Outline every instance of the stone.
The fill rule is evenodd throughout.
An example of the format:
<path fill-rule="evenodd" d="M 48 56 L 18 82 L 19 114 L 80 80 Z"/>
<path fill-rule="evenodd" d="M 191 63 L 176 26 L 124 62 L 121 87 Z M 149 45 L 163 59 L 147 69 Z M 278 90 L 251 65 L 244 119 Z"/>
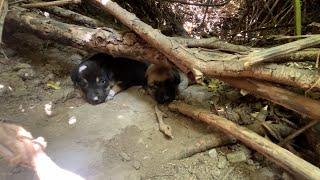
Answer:
<path fill-rule="evenodd" d="M 229 162 L 234 163 L 240 162 L 247 161 L 247 157 L 245 153 L 246 152 L 240 151 L 237 151 L 227 154 L 227 158 Z"/>
<path fill-rule="evenodd" d="M 34 79 L 35 75 L 35 72 L 31 69 L 22 69 L 18 70 L 17 74 L 21 79 L 25 80 L 29 80 Z"/>
<path fill-rule="evenodd" d="M 197 104 L 208 106 L 209 105 L 208 101 L 213 97 L 212 91 L 211 93 L 207 88 L 208 87 L 197 85 L 194 85 L 190 86 L 186 89 L 184 91 L 180 92 L 179 98 L 184 100 L 188 103 Z"/>
<path fill-rule="evenodd" d="M 217 149 L 211 149 L 210 151 L 209 149 L 208 155 L 212 158 L 217 158 L 218 154 L 216 150 Z"/>
<path fill-rule="evenodd" d="M 122 161 L 130 161 L 131 159 L 129 155 L 123 152 L 121 152 L 120 155 L 122 159 Z"/>
<path fill-rule="evenodd" d="M 133 163 L 133 167 L 137 170 L 139 170 L 141 166 L 141 163 L 138 161 L 134 161 Z"/>
<path fill-rule="evenodd" d="M 218 158 L 218 162 L 217 167 L 220 169 L 222 169 L 226 167 L 227 165 L 227 160 L 225 156 L 219 156 Z"/>
<path fill-rule="evenodd" d="M 16 71 L 20 70 L 21 69 L 31 69 L 31 65 L 24 63 L 18 63 L 18 64 L 14 66 L 13 70 Z"/>

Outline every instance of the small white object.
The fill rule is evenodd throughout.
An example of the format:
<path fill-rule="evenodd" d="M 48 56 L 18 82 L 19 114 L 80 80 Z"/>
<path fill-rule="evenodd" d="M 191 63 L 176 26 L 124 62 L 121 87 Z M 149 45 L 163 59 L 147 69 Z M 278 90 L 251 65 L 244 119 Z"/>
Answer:
<path fill-rule="evenodd" d="M 104 5 L 106 5 L 109 0 L 103 0 L 100 2 Z"/>
<path fill-rule="evenodd" d="M 241 89 L 240 92 L 240 94 L 243 96 L 247 96 L 245 95 L 249 94 L 249 92 L 245 90 Z"/>
<path fill-rule="evenodd" d="M 11 91 L 13 91 L 13 88 L 9 86 L 8 85 L 8 89 Z"/>
<path fill-rule="evenodd" d="M 83 70 L 87 69 L 87 66 L 86 65 L 83 65 L 79 67 L 79 72 L 80 74 Z"/>
<path fill-rule="evenodd" d="M 48 12 L 44 12 L 44 16 L 48 18 L 50 15 Z"/>
<path fill-rule="evenodd" d="M 97 101 L 98 99 L 98 97 L 96 95 L 93 99 L 93 100 Z"/>
<path fill-rule="evenodd" d="M 106 100 L 110 100 L 114 98 L 114 97 L 116 93 L 114 92 L 116 91 L 110 90 L 108 95 L 106 99 Z"/>
<path fill-rule="evenodd" d="M 69 124 L 70 125 L 75 124 L 77 120 L 75 116 L 71 116 L 73 117 L 70 117 L 68 122 Z"/>
<path fill-rule="evenodd" d="M 53 114 L 52 109 L 52 102 L 48 102 L 50 103 L 45 104 L 44 108 L 45 112 L 48 116 L 51 116 Z"/>
<path fill-rule="evenodd" d="M 0 89 L 4 88 L 5 86 L 1 84 L 0 85 Z"/>

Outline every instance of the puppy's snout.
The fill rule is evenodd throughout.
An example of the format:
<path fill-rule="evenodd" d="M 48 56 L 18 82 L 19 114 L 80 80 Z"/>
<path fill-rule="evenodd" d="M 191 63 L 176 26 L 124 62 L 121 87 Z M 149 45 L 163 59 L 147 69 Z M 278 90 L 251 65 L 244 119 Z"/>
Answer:
<path fill-rule="evenodd" d="M 96 104 L 103 103 L 105 100 L 104 94 L 100 92 L 101 93 L 97 92 L 95 92 L 91 91 L 87 93 L 87 99 L 90 104 Z"/>

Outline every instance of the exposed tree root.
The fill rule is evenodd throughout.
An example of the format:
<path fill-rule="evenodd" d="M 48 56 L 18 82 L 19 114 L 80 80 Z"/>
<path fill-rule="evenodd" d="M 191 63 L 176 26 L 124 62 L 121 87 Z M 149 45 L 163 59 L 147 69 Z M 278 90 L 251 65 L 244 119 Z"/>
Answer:
<path fill-rule="evenodd" d="M 230 121 L 226 119 L 213 114 L 210 111 L 193 107 L 184 103 L 179 102 L 175 102 L 168 105 L 171 110 L 177 111 L 194 119 L 202 121 L 208 124 L 217 128 L 227 134 L 233 136 L 248 146 L 259 152 L 265 156 L 269 159 L 285 169 L 301 178 L 306 179 L 312 179 L 317 180 L 320 176 L 320 172 L 319 168 L 296 156 L 289 151 L 284 149 L 268 140 L 245 128 L 237 125 Z"/>

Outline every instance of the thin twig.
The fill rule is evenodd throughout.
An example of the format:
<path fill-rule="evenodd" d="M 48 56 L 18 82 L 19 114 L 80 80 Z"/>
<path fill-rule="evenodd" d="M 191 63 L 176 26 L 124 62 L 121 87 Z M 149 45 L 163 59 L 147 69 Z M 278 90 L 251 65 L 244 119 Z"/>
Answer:
<path fill-rule="evenodd" d="M 285 138 L 284 140 L 279 143 L 280 146 L 284 146 L 285 145 L 294 138 L 296 137 L 308 129 L 312 127 L 318 123 L 318 120 L 314 120 L 310 122 L 306 125 L 300 129 L 296 131 L 290 135 Z"/>
<path fill-rule="evenodd" d="M 229 3 L 231 1 L 229 0 L 224 1 L 226 2 L 218 3 L 194 3 L 188 2 L 181 0 L 163 0 L 171 3 L 177 3 L 187 5 L 201 6 L 214 7 L 223 6 Z"/>
<path fill-rule="evenodd" d="M 155 107 L 155 113 L 157 117 L 159 125 L 159 130 L 167 136 L 172 139 L 173 138 L 172 131 L 171 127 L 168 125 L 164 123 L 163 118 L 164 117 L 168 116 L 167 115 L 161 111 L 159 109 L 157 105 Z"/>
<path fill-rule="evenodd" d="M 305 96 L 315 87 L 320 83 L 320 77 L 310 88 L 305 91 Z"/>
<path fill-rule="evenodd" d="M 317 58 L 315 67 L 318 68 L 319 68 L 319 63 L 320 53 L 319 51 Z"/>
<path fill-rule="evenodd" d="M 81 0 L 60 0 L 58 1 L 42 2 L 38 3 L 26 4 L 21 5 L 21 7 L 28 8 L 38 8 L 43 7 L 56 6 L 60 6 L 68 4 L 77 4 L 81 3 Z"/>

